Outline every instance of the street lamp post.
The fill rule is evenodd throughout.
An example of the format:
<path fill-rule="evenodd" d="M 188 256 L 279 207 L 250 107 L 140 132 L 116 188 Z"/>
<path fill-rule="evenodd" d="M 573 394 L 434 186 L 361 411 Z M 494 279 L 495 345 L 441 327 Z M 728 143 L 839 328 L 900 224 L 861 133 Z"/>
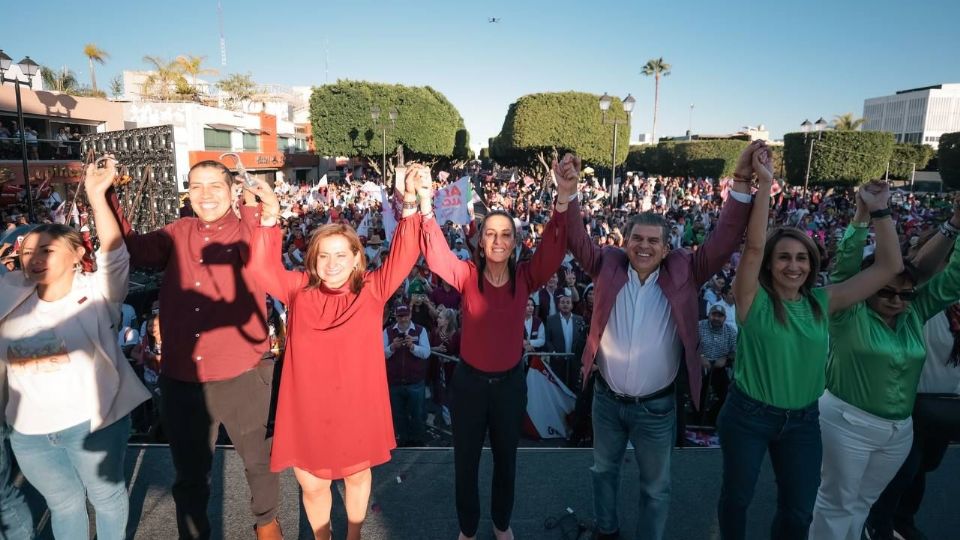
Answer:
<path fill-rule="evenodd" d="M 21 60 L 18 64 L 21 74 L 27 77 L 27 81 L 21 81 L 19 77 L 7 77 L 6 73 L 12 65 L 12 59 L 0 49 L 0 83 L 11 82 L 15 85 L 16 106 L 19 128 L 19 134 L 23 172 L 23 181 L 25 192 L 25 199 L 28 210 L 28 218 L 31 223 L 35 223 L 36 219 L 30 183 L 29 168 L 25 135 L 25 128 L 21 96 L 20 85 L 25 84 L 32 87 L 32 77 L 36 75 L 39 66 L 28 56 Z"/>
<path fill-rule="evenodd" d="M 804 134 L 805 142 L 812 127 L 817 134 L 817 140 L 810 140 L 804 185 L 804 196 L 808 196 L 808 187 L 811 169 L 814 144 L 821 139 L 822 133 L 827 126 L 827 122 L 821 117 L 815 123 L 811 123 L 807 118 L 801 125 L 801 130 Z"/>
<path fill-rule="evenodd" d="M 371 116 L 377 128 L 379 128 L 382 132 L 382 171 L 381 176 L 385 186 L 386 185 L 387 179 L 386 145 L 385 140 L 386 133 L 388 126 L 386 122 L 380 122 L 381 110 L 378 105 L 374 105 L 371 109 Z M 396 108 L 392 107 L 388 113 L 391 128 L 395 127 L 395 123 L 398 116 L 398 112 Z"/>
<path fill-rule="evenodd" d="M 633 108 L 636 100 L 629 94 L 622 102 L 624 110 L 628 118 L 624 119 L 613 117 L 609 120 L 606 115 L 612 102 L 612 98 L 606 93 L 599 100 L 599 105 L 602 112 L 602 124 L 613 125 L 613 143 L 611 167 L 611 189 L 615 192 L 615 196 L 619 205 L 620 196 L 615 174 L 617 153 L 618 137 L 618 131 L 619 125 L 629 124 Z"/>

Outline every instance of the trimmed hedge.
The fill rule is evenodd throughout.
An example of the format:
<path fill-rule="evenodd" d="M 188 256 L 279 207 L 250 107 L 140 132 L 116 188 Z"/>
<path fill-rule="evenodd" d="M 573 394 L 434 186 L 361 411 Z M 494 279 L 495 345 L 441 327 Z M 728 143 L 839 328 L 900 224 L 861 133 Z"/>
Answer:
<path fill-rule="evenodd" d="M 784 136 L 784 161 L 787 182 L 796 185 L 803 185 L 807 167 L 809 144 L 815 142 L 813 157 L 810 168 L 810 184 L 836 184 L 857 185 L 873 179 L 882 178 L 893 153 L 894 137 L 890 132 L 844 131 L 827 131 L 821 133 L 818 140 L 816 134 L 789 133 Z"/>
<path fill-rule="evenodd" d="M 960 132 L 944 133 L 940 138 L 938 152 L 938 157 L 939 171 L 945 187 L 952 189 L 960 189 Z"/>
<path fill-rule="evenodd" d="M 555 147 L 561 155 L 565 151 L 574 152 L 580 156 L 584 163 L 596 166 L 610 167 L 613 141 L 613 125 L 604 124 L 598 103 L 600 95 L 578 92 L 526 94 L 509 106 L 500 134 L 490 140 L 490 155 L 499 164 L 508 166 L 535 167 L 538 162 L 536 157 L 539 152 L 549 156 Z M 630 133 L 629 122 L 618 127 L 617 166 L 627 158 Z M 626 121 L 626 115 L 619 100 L 614 97 L 607 113 L 607 121 L 617 120 Z"/>
<path fill-rule="evenodd" d="M 469 156 L 469 137 L 460 114 L 444 95 L 429 87 L 414 87 L 359 81 L 347 80 L 314 88 L 310 101 L 311 120 L 316 151 L 319 155 L 377 158 L 383 154 L 382 132 L 370 117 L 370 108 L 375 105 L 381 108 L 380 122 L 389 122 L 389 109 L 394 106 L 398 112 L 396 125 L 386 130 L 386 144 L 388 156 L 393 154 L 398 144 L 403 145 L 406 159 L 421 159 L 442 158 L 465 159 Z"/>
<path fill-rule="evenodd" d="M 935 154 L 935 150 L 930 145 L 904 144 L 895 144 L 891 158 L 890 169 L 890 177 L 895 179 L 908 180 L 911 178 L 911 163 L 914 163 L 917 171 L 924 169 Z"/>
<path fill-rule="evenodd" d="M 731 175 L 740 155 L 749 143 L 741 140 L 705 140 L 701 141 L 665 141 L 655 145 L 635 145 L 631 147 L 625 166 L 627 170 L 640 171 L 649 174 L 672 176 L 690 176 L 718 178 Z"/>

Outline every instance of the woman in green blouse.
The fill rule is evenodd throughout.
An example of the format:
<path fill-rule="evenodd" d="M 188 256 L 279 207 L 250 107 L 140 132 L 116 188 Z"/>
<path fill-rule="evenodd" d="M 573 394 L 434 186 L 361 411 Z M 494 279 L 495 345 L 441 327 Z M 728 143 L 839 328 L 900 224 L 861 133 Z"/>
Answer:
<path fill-rule="evenodd" d="M 911 265 L 869 298 L 830 316 L 831 347 L 826 372 L 827 390 L 819 400 L 824 454 L 821 483 L 816 501 L 811 538 L 859 540 L 869 510 L 909 453 L 913 438 L 912 412 L 919 380 L 926 354 L 923 329 L 926 322 L 960 298 L 960 257 L 955 250 L 948 264 L 929 281 L 920 286 Z M 830 279 L 836 284 L 845 282 L 863 267 L 870 267 L 874 257 L 862 258 L 870 217 L 865 203 L 858 197 L 856 215 L 838 246 L 835 268 Z M 952 239 L 957 237 L 958 228 L 948 222 L 941 227 L 941 233 Z M 960 226 L 960 219 L 955 215 L 955 225 Z"/>
<path fill-rule="evenodd" d="M 778 486 L 778 505 L 771 529 L 771 537 L 778 540 L 807 540 L 819 481 L 822 451 L 819 421 L 818 401 L 825 387 L 824 373 L 828 349 L 828 317 L 868 298 L 903 269 L 896 233 L 887 204 L 889 189 L 885 183 L 872 184 L 860 194 L 876 222 L 878 244 L 877 263 L 854 276 L 843 285 L 814 288 L 820 264 L 818 248 L 805 232 L 794 228 L 776 228 L 765 241 L 772 176 L 767 150 L 763 147 L 754 154 L 754 171 L 759 181 L 738 272 L 733 285 L 739 329 L 734 383 L 718 418 L 718 429 L 723 454 L 724 470 L 718 513 L 721 536 L 724 540 L 745 538 L 746 516 L 764 456 L 769 452 Z"/>

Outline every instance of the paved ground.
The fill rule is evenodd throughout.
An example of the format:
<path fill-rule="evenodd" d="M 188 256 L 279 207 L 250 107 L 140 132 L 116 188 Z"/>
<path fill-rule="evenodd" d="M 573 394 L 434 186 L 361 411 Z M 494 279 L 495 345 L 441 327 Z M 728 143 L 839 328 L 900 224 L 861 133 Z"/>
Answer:
<path fill-rule="evenodd" d="M 452 451 L 448 449 L 402 449 L 395 452 L 393 461 L 375 470 L 372 506 L 363 537 L 370 540 L 453 540 L 458 532 L 453 502 Z M 545 529 L 546 519 L 564 515 L 568 507 L 575 512 L 575 518 L 565 519 L 563 525 L 574 525 L 576 519 L 588 520 L 592 516 L 589 468 L 591 457 L 589 449 L 522 449 L 519 454 L 519 479 L 513 525 L 518 539 L 577 539 L 576 533 L 564 535 L 560 528 Z M 667 536 L 671 540 L 718 539 L 715 510 L 719 487 L 721 457 L 718 449 L 681 449 L 675 451 L 673 466 L 673 500 Z M 176 539 L 173 505 L 169 490 L 173 475 L 167 447 L 130 447 L 127 462 L 128 477 L 131 481 L 131 506 L 130 539 Z M 236 539 L 252 538 L 247 508 L 249 495 L 243 477 L 242 463 L 231 448 L 218 451 L 213 478 L 213 496 L 210 513 L 213 525 L 213 538 Z M 955 481 L 960 470 L 960 449 L 950 449 L 938 473 L 930 478 L 927 498 L 918 520 L 931 539 L 958 539 L 960 516 L 955 510 L 960 495 L 960 484 Z M 283 474 L 281 520 L 287 539 L 311 539 L 305 516 L 300 508 L 298 486 L 291 473 Z M 751 513 L 749 538 L 763 538 L 775 507 L 774 482 L 768 465 L 764 467 Z M 635 464 L 627 462 L 621 493 L 621 513 L 625 530 L 630 530 L 636 521 L 631 510 L 636 501 Z M 335 497 L 334 534 L 341 539 L 345 528 L 345 516 L 339 495 Z M 482 466 L 481 493 L 489 493 L 490 453 L 485 453 Z M 492 538 L 492 524 L 487 519 L 481 523 L 480 538 Z M 483 500 L 483 513 L 488 515 L 488 500 Z M 47 529 L 40 538 L 52 538 Z"/>

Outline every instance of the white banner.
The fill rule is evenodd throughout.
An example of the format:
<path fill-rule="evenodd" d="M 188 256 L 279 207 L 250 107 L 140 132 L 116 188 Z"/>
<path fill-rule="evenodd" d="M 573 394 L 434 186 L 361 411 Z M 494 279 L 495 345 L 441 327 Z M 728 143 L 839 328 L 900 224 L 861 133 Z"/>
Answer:
<path fill-rule="evenodd" d="M 434 210 L 438 224 L 444 224 L 448 221 L 463 225 L 470 224 L 468 204 L 471 200 L 470 177 L 464 176 L 454 183 L 439 190 L 435 196 L 434 203 Z"/>
<path fill-rule="evenodd" d="M 569 435 L 565 417 L 575 409 L 576 397 L 556 376 L 548 365 L 536 356 L 531 356 L 527 378 L 528 397 L 526 414 L 529 421 L 536 433 L 532 434 L 542 439 L 553 438 L 565 438 Z"/>

